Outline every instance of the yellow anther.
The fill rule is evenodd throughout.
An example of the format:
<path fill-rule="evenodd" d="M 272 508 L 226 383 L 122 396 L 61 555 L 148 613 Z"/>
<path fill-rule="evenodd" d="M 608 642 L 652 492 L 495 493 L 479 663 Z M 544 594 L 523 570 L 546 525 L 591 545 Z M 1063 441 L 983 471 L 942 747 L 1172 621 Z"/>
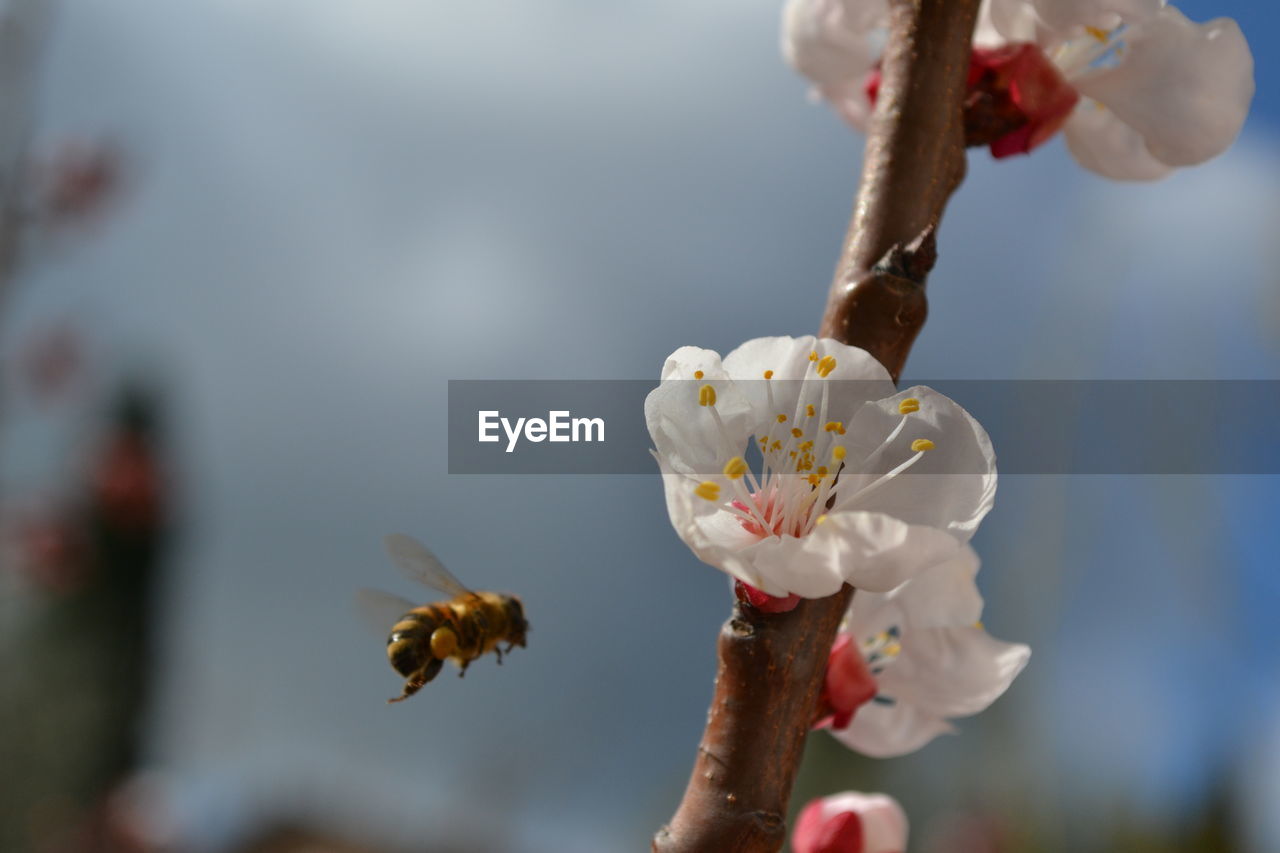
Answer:
<path fill-rule="evenodd" d="M 759 442 L 763 448 L 768 446 L 768 437 L 763 437 L 758 439 L 758 443 Z"/>
<path fill-rule="evenodd" d="M 806 452 L 812 449 L 814 443 L 811 439 L 800 444 L 799 444 L 797 449 L 803 452 Z"/>
<path fill-rule="evenodd" d="M 735 456 L 726 463 L 723 469 L 723 474 L 727 477 L 735 480 L 741 478 L 747 470 L 747 464 L 743 458 Z"/>
<path fill-rule="evenodd" d="M 819 515 L 815 521 L 815 524 L 822 524 L 826 522 L 828 517 L 825 513 L 821 515 Z"/>
<path fill-rule="evenodd" d="M 812 362 L 816 362 L 820 359 L 816 351 L 812 351 L 807 358 Z"/>
<path fill-rule="evenodd" d="M 780 413 L 776 417 L 777 423 L 784 423 L 788 420 L 788 416 Z"/>
<path fill-rule="evenodd" d="M 900 402 L 898 409 L 900 414 L 907 414 L 919 411 L 919 400 L 915 398 L 907 398 Z"/>
<path fill-rule="evenodd" d="M 817 473 L 808 475 L 807 480 L 809 484 L 816 487 L 821 484 L 821 478 Z"/>
<path fill-rule="evenodd" d="M 910 446 L 912 451 L 917 452 L 922 452 L 934 449 L 935 445 L 933 441 L 924 438 L 914 440 Z"/>
<path fill-rule="evenodd" d="M 822 358 L 817 365 L 816 371 L 820 377 L 825 378 L 831 374 L 835 369 L 837 365 L 836 359 L 829 355 Z"/>
<path fill-rule="evenodd" d="M 901 645 L 897 642 L 892 642 L 885 646 L 883 650 L 884 654 L 890 657 L 896 657 L 901 651 Z"/>
<path fill-rule="evenodd" d="M 803 435 L 803 431 L 798 427 L 796 428 L 792 428 L 791 433 L 794 437 L 799 438 Z"/>
<path fill-rule="evenodd" d="M 701 387 L 699 394 L 699 403 L 703 406 L 714 406 L 716 403 L 716 393 L 714 387 L 708 384 Z"/>
<path fill-rule="evenodd" d="M 826 423 L 823 430 L 830 432 L 842 432 L 844 427 L 842 422 L 836 421 Z"/>
<path fill-rule="evenodd" d="M 1084 28 L 1086 32 L 1098 41 L 1105 44 L 1109 39 L 1109 33 L 1105 30 L 1095 27 L 1087 26 Z"/>
<path fill-rule="evenodd" d="M 704 376 L 704 371 L 698 370 L 694 372 L 694 379 L 702 379 Z"/>
<path fill-rule="evenodd" d="M 774 372 L 773 370 L 766 370 L 763 374 L 764 379 L 768 380 L 773 378 Z"/>
<path fill-rule="evenodd" d="M 814 405 L 808 404 L 806 408 L 807 416 L 811 417 L 815 416 L 816 412 Z"/>
<path fill-rule="evenodd" d="M 782 445 L 780 440 L 774 440 L 770 447 L 771 447 L 771 450 L 776 451 L 781 449 Z"/>
<path fill-rule="evenodd" d="M 819 466 L 816 472 L 819 477 L 823 477 L 827 476 L 829 472 L 827 466 Z"/>
<path fill-rule="evenodd" d="M 715 502 L 719 500 L 720 490 L 719 484 L 711 481 L 705 481 L 696 487 L 694 490 L 695 495 L 705 500 Z"/>
<path fill-rule="evenodd" d="M 838 462 L 844 460 L 847 454 L 846 448 L 839 445 L 837 445 L 832 448 L 832 459 Z"/>

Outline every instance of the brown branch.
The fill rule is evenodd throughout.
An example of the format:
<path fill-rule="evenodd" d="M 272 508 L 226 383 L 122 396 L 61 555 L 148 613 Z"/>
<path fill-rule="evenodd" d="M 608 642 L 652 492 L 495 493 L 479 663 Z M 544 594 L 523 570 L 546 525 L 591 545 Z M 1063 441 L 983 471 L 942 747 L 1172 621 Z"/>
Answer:
<path fill-rule="evenodd" d="M 934 233 L 947 200 L 963 178 L 965 161 L 962 109 L 970 46 L 979 0 L 890 0 L 891 22 L 878 99 L 867 143 L 861 187 L 819 334 L 869 350 L 897 379 L 926 316 L 925 277 L 935 259 Z M 849 586 L 828 599 L 803 601 L 789 613 L 769 615 L 739 603 L 721 631 L 718 644 L 719 667 L 705 731 L 683 800 L 670 823 L 656 834 L 652 848 L 659 853 L 771 853 L 782 848 L 786 834 L 785 820 L 790 794 L 822 685 L 827 655 L 853 591 Z"/>

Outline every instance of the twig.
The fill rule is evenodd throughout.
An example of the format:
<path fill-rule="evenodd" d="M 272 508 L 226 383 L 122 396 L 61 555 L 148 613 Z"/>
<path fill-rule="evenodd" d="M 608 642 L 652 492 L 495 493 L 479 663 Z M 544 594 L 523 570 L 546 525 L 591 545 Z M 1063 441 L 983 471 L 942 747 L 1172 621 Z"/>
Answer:
<path fill-rule="evenodd" d="M 962 103 L 978 0 L 890 0 L 891 21 L 878 98 L 867 143 L 861 187 L 819 334 L 867 349 L 897 378 L 927 313 L 923 282 L 935 259 L 934 233 L 947 200 L 963 178 L 965 161 Z M 774 853 L 784 844 L 788 801 L 822 684 L 828 652 L 853 591 L 849 586 L 828 599 L 804 601 L 789 613 L 769 615 L 739 604 L 721 631 L 718 644 L 719 667 L 707 723 L 687 789 L 673 819 L 654 837 L 653 850 L 664 853 Z"/>

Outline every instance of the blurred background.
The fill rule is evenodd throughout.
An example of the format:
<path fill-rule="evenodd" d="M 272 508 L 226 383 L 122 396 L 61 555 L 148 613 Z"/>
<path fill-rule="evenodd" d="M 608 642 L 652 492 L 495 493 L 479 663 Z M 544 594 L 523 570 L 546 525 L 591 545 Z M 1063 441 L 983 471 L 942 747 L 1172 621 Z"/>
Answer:
<path fill-rule="evenodd" d="M 696 562 L 670 530 L 657 477 L 449 476 L 444 438 L 447 379 L 654 378 L 667 353 L 686 343 L 727 350 L 749 337 L 814 331 L 853 198 L 862 145 L 779 59 L 777 2 L 602 5 L 558 0 L 502 6 L 386 0 L 189 0 L 183 3 L 10 0 L 0 5 L 0 525 L 0 851 L 603 851 L 643 849 L 682 794 L 710 697 L 715 635 L 731 604 L 724 576 Z M 1034 646 L 1030 667 L 990 711 L 910 757 L 883 762 L 852 755 L 823 734 L 812 737 L 793 805 L 841 789 L 886 790 L 905 804 L 919 853 L 1031 851 L 1280 851 L 1280 478 L 1007 476 L 979 538 L 988 631 Z M 1280 377 L 1280 106 L 1276 9 L 1261 0 L 1181 3 L 1190 18 L 1237 17 L 1258 60 L 1255 108 L 1238 143 L 1221 158 L 1153 185 L 1115 185 L 1078 169 L 1058 140 L 1029 157 L 995 163 L 980 150 L 944 224 L 928 322 L 907 369 L 918 379 L 1250 379 L 1271 396 Z M 380 539 L 394 529 L 421 537 L 470 585 L 520 593 L 532 624 L 529 648 L 432 684 L 407 704 L 386 706 L 401 684 L 351 604 L 363 585 L 422 598 L 388 563 Z M 1251 402 L 1243 399 L 1210 440 L 1228 442 Z M 1134 431 L 1159 431 L 1158 413 L 1133 412 Z"/>

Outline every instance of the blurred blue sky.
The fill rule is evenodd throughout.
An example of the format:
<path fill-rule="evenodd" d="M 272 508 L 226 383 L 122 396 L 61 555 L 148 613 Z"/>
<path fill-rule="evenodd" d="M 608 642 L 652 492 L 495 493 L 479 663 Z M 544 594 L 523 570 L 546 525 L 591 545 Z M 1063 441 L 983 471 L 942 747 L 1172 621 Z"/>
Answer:
<path fill-rule="evenodd" d="M 3 319 L 5 354 L 46 324 L 68 317 L 87 330 L 98 391 L 128 371 L 152 374 L 170 390 L 187 529 L 166 597 L 166 652 L 152 746 L 190 820 L 214 837 L 257 809 L 288 808 L 408 840 L 437 830 L 515 850 L 634 849 L 671 810 L 687 775 L 709 695 L 715 633 L 728 608 L 725 579 L 691 559 L 669 528 L 657 478 L 449 477 L 443 439 L 448 378 L 654 378 L 665 355 L 684 343 L 727 350 L 749 337 L 813 331 L 851 207 L 861 145 L 779 60 L 776 3 L 602 6 L 559 0 L 503 8 L 380 0 L 360 2 L 121 1 L 61 7 L 40 89 L 38 139 L 102 134 L 127 151 L 130 185 L 115 216 L 81 240 L 55 240 L 24 273 Z M 961 773 L 973 793 L 1054 819 L 1128 805 L 1164 817 L 1200 800 L 1213 773 L 1245 774 L 1280 793 L 1280 762 L 1260 763 L 1252 749 L 1280 712 L 1276 628 L 1277 478 L 1009 478 L 979 539 L 990 631 L 1035 646 L 1030 668 L 987 720 L 886 769 L 886 785 L 918 814 L 947 799 Z M 1279 378 L 1280 107 L 1273 3 L 1184 3 L 1191 18 L 1238 17 L 1258 59 L 1259 96 L 1243 137 L 1224 157 L 1154 185 L 1115 185 L 1079 170 L 1058 141 L 1028 158 L 995 163 L 979 151 L 945 221 L 928 322 L 907 369 L 918 378 Z M 382 705 L 398 681 L 350 611 L 352 591 L 367 584 L 410 595 L 380 551 L 381 535 L 400 528 L 426 539 L 468 583 L 522 593 L 533 625 L 529 647 L 498 670 L 488 661 L 396 708 Z M 73 471 L 79 445 L 75 412 L 6 411 L 5 490 L 44 490 Z M 1160 428 L 1135 411 L 1134 430 Z"/>

